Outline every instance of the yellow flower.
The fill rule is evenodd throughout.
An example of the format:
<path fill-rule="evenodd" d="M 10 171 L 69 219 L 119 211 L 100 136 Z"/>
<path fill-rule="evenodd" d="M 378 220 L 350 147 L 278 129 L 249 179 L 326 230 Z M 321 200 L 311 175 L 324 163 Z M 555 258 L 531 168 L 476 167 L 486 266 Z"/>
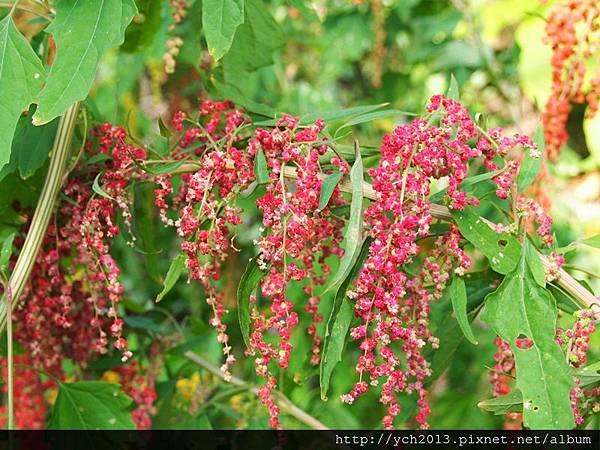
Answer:
<path fill-rule="evenodd" d="M 176 381 L 176 387 L 181 396 L 186 400 L 190 400 L 196 391 L 201 382 L 201 378 L 199 372 L 194 372 L 190 378 L 182 378 Z"/>
<path fill-rule="evenodd" d="M 106 382 L 109 383 L 115 384 L 119 384 L 121 380 L 121 378 L 120 374 L 114 371 L 108 371 L 104 372 L 101 379 Z"/>

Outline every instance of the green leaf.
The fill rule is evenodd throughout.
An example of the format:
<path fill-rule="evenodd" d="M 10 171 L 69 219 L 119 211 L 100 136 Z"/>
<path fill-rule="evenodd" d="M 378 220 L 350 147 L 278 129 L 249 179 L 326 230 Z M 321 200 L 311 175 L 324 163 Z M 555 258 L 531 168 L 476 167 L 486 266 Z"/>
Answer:
<path fill-rule="evenodd" d="M 233 42 L 234 36 L 239 25 L 244 24 L 244 0 L 203 0 L 202 15 L 202 23 L 207 44 L 210 55 L 217 61 L 223 57 L 229 50 Z"/>
<path fill-rule="evenodd" d="M 363 211 L 363 167 L 362 160 L 359 149 L 357 144 L 356 149 L 356 158 L 350 172 L 350 179 L 352 187 L 352 195 L 350 211 L 350 217 L 345 235 L 344 254 L 337 271 L 328 287 L 324 290 L 323 294 L 339 287 L 349 274 L 360 252 L 360 246 L 362 241 Z"/>
<path fill-rule="evenodd" d="M 525 191 L 533 182 L 537 176 L 541 167 L 542 160 L 541 156 L 544 152 L 545 144 L 542 126 L 538 126 L 536 130 L 534 141 L 541 155 L 536 157 L 531 156 L 531 152 L 527 151 L 523 157 L 517 178 L 517 187 L 519 192 Z"/>
<path fill-rule="evenodd" d="M 173 288 L 183 272 L 185 268 L 186 259 L 186 255 L 180 254 L 175 258 L 173 259 L 168 270 L 164 280 L 163 287 L 162 291 L 158 294 L 155 301 L 157 302 L 161 301 L 168 292 Z"/>
<path fill-rule="evenodd" d="M 256 154 L 254 163 L 254 167 L 255 177 L 258 184 L 264 184 L 268 183 L 269 179 L 269 174 L 267 162 L 264 153 L 262 149 L 259 149 Z"/>
<path fill-rule="evenodd" d="M 341 179 L 342 179 L 343 175 L 340 171 L 335 171 L 328 175 L 322 182 L 320 194 L 320 199 L 318 209 L 320 211 L 326 207 L 336 187 Z"/>
<path fill-rule="evenodd" d="M 326 401 L 329 388 L 331 377 L 336 366 L 342 359 L 342 355 L 347 336 L 354 313 L 354 308 L 352 303 L 346 299 L 346 292 L 349 286 L 359 273 L 368 254 L 371 242 L 371 239 L 367 238 L 363 243 L 360 251 L 350 271 L 339 287 L 335 294 L 333 301 L 332 310 L 328 319 L 327 324 L 322 353 L 321 363 L 319 368 L 320 374 L 321 398 Z"/>
<path fill-rule="evenodd" d="M 502 169 L 490 172 L 486 172 L 482 174 L 474 175 L 466 178 L 461 182 L 460 187 L 463 190 L 470 193 L 473 189 L 468 189 L 482 182 L 489 180 L 495 176 L 502 172 Z M 439 191 L 430 196 L 430 201 L 434 203 L 441 202 L 447 192 L 447 188 Z"/>
<path fill-rule="evenodd" d="M 112 200 L 115 200 L 100 186 L 99 181 L 102 176 L 104 172 L 103 170 L 96 175 L 92 185 L 92 190 L 97 194 L 105 198 Z"/>
<path fill-rule="evenodd" d="M 462 211 L 456 210 L 451 210 L 452 215 L 457 224 L 462 235 L 473 245 L 487 257 L 493 270 L 501 274 L 507 274 L 515 267 L 518 261 L 520 253 L 520 245 L 517 239 L 512 235 L 508 233 L 497 233 L 481 218 L 473 207 L 467 206 Z"/>
<path fill-rule="evenodd" d="M 130 26 L 127 27 L 123 44 L 120 49 L 125 52 L 141 52 L 150 46 L 159 30 L 161 25 L 161 0 L 136 0 L 136 4 L 138 9 L 138 13 L 134 18 Z"/>
<path fill-rule="evenodd" d="M 575 375 L 580 381 L 580 386 L 583 387 L 591 385 L 600 382 L 600 361 L 598 361 L 585 367 L 575 370 Z"/>
<path fill-rule="evenodd" d="M 2 97 L 2 108 L 0 108 L 0 121 L 2 125 L 0 129 L 0 169 L 11 160 L 11 148 L 16 127 L 22 112 L 27 109 L 30 104 L 36 100 L 45 78 L 45 71 L 41 62 L 25 38 L 17 29 L 10 14 L 0 21 L 0 90 Z"/>
<path fill-rule="evenodd" d="M 251 322 L 250 315 L 250 297 L 255 291 L 259 283 L 266 273 L 268 268 L 262 271 L 257 262 L 260 256 L 260 254 L 254 258 L 250 259 L 240 280 L 237 291 L 237 295 L 238 317 L 243 339 L 247 346 L 249 346 L 250 338 L 250 326 Z"/>
<path fill-rule="evenodd" d="M 158 121 L 159 131 L 161 136 L 167 138 L 171 138 L 172 134 L 171 130 L 167 127 L 162 118 L 162 117 L 159 116 Z"/>
<path fill-rule="evenodd" d="M 449 288 L 450 290 L 450 295 L 453 308 L 458 323 L 464 335 L 468 341 L 477 346 L 478 343 L 470 326 L 467 314 L 467 293 L 464 279 L 458 276 L 454 276 L 451 284 Z"/>
<path fill-rule="evenodd" d="M 484 400 L 478 403 L 478 407 L 495 415 L 503 415 L 512 412 L 522 412 L 523 406 L 523 398 L 521 393 L 519 390 L 515 390 L 506 395 Z"/>
<path fill-rule="evenodd" d="M 507 275 L 496 291 L 487 296 L 483 318 L 503 340 L 509 343 L 515 358 L 516 368 L 516 386 L 522 393 L 524 402 L 523 417 L 525 426 L 532 429 L 566 429 L 575 426 L 570 404 L 570 391 L 573 386 L 573 382 L 568 364 L 560 347 L 555 341 L 557 310 L 554 299 L 548 290 L 543 288 L 535 281 L 527 263 L 527 255 L 524 250 L 516 268 Z M 517 338 L 529 338 L 532 343 L 531 348 L 523 349 L 516 346 Z"/>
<path fill-rule="evenodd" d="M 34 125 L 40 125 L 48 122 L 64 113 L 68 107 L 77 101 L 85 99 L 93 83 L 100 58 L 109 49 L 123 43 L 125 29 L 137 11 L 134 0 L 98 0 L 94 1 L 76 0 L 56 0 L 53 5 L 56 10 L 56 16 L 46 30 L 53 35 L 57 49 L 56 58 L 50 69 L 45 85 L 39 95 L 38 107 L 33 119 Z"/>
<path fill-rule="evenodd" d="M 600 248 L 600 234 L 579 241 L 583 244 L 597 248 Z"/>
<path fill-rule="evenodd" d="M 145 166 L 147 165 L 142 166 L 141 164 L 136 164 L 146 172 L 151 174 L 156 175 L 171 173 L 178 169 L 180 167 L 188 161 L 185 158 L 180 160 L 176 161 L 158 165 L 150 166 Z"/>
<path fill-rule="evenodd" d="M 528 266 L 534 278 L 538 285 L 542 287 L 546 287 L 546 274 L 545 269 L 542 262 L 539 254 L 531 242 L 527 239 L 525 239 L 524 246 L 524 250 L 526 254 L 526 258 Z"/>
<path fill-rule="evenodd" d="M 124 319 L 125 323 L 130 327 L 156 333 L 162 333 L 162 329 L 160 325 L 150 318 L 143 316 L 125 316 Z"/>
<path fill-rule="evenodd" d="M 308 125 L 320 118 L 327 122 L 332 122 L 347 119 L 356 118 L 369 113 L 383 108 L 389 105 L 389 103 L 380 103 L 382 104 L 368 105 L 363 105 L 349 108 L 333 110 L 334 111 L 326 111 L 308 114 L 300 118 L 299 125 Z M 275 126 L 279 119 L 270 119 L 264 121 L 256 122 L 255 126 Z M 403 113 L 407 115 L 412 113 Z"/>
<path fill-rule="evenodd" d="M 16 231 L 12 230 L 7 230 L 7 232 L 3 232 L 0 236 L 0 274 L 3 274 L 8 267 L 9 261 L 12 254 L 13 246 L 13 242 L 16 235 Z"/>
<path fill-rule="evenodd" d="M 86 430 L 105 429 L 135 429 L 135 425 L 131 417 L 132 400 L 121 391 L 118 385 L 97 381 L 80 381 L 72 383 L 60 383 L 57 397 L 52 412 L 48 427 L 52 429 L 82 429 Z"/>
<path fill-rule="evenodd" d="M 369 113 L 362 114 L 351 119 L 345 123 L 337 129 L 336 133 L 343 129 L 351 127 L 360 124 L 391 117 L 397 117 L 401 116 L 408 115 L 414 116 L 415 114 L 410 112 L 393 109 L 385 109 L 387 110 L 369 112 Z"/>
<path fill-rule="evenodd" d="M 460 91 L 458 83 L 453 73 L 450 76 L 450 80 L 449 87 L 447 92 L 446 97 L 453 99 L 457 101 L 460 99 Z"/>

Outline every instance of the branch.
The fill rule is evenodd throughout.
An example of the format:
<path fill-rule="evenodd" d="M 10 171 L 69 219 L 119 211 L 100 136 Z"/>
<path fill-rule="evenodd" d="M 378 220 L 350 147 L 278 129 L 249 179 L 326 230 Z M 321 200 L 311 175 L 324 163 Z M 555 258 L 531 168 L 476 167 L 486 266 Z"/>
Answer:
<path fill-rule="evenodd" d="M 317 419 L 313 417 L 290 401 L 282 392 L 275 390 L 273 392 L 281 410 L 296 418 L 298 420 L 314 429 L 328 430 L 329 428 Z M 224 380 L 224 375 L 217 367 L 199 355 L 191 351 L 188 351 L 183 355 L 187 358 L 219 378 Z M 256 395 L 258 395 L 259 388 L 250 384 L 239 378 L 232 376 L 229 382 L 234 385 L 247 388 Z"/>
<path fill-rule="evenodd" d="M 37 204 L 24 244 L 19 254 L 15 267 L 11 274 L 6 291 L 11 292 L 13 301 L 12 308 L 17 308 L 24 287 L 32 269 L 52 215 L 61 186 L 69 154 L 71 141 L 79 109 L 79 103 L 75 103 L 65 113 L 60 120 L 50 156 L 50 162 L 40 197 Z M 0 305 L 0 332 L 5 328 L 7 316 L 7 299 L 3 296 Z"/>
<path fill-rule="evenodd" d="M 591 309 L 596 310 L 596 315 L 600 320 L 600 303 L 598 299 L 569 274 L 561 267 L 556 282 L 577 301 L 582 308 Z M 445 206 L 436 204 L 431 204 L 431 210 L 432 216 L 437 219 L 445 221 L 453 221 L 452 215 L 449 209 Z M 377 194 L 370 183 L 364 182 L 363 187 L 364 197 L 373 200 L 377 200 Z M 198 171 L 199 165 L 195 163 L 187 163 L 178 168 L 177 173 L 183 173 Z M 291 179 L 297 179 L 298 175 L 296 169 L 292 167 L 284 167 L 284 176 Z M 349 181 L 344 181 L 339 184 L 340 190 L 347 193 L 352 193 L 352 187 Z M 540 254 L 541 259 L 543 264 L 546 269 L 553 269 L 554 267 L 547 257 Z"/>

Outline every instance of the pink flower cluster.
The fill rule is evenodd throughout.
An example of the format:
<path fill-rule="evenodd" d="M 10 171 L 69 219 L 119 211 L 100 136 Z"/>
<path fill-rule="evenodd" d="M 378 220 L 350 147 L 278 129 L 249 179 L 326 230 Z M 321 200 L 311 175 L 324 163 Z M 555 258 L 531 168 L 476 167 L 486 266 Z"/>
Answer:
<path fill-rule="evenodd" d="M 176 113 L 172 120 L 173 128 L 183 134 L 171 156 L 181 159 L 193 154 L 197 171 L 181 175 L 179 191 L 174 195 L 170 174 L 156 177 L 155 203 L 165 224 L 176 227 L 178 235 L 182 237 L 181 250 L 187 256 L 186 263 L 190 278 L 199 282 L 204 289 L 207 301 L 212 310 L 212 317 L 209 322 L 216 330 L 225 355 L 225 361 L 221 369 L 227 380 L 231 377 L 229 366 L 235 361 L 226 327 L 222 320 L 226 310 L 223 300 L 224 296 L 216 284 L 220 277 L 221 265 L 233 247 L 231 228 L 241 223 L 240 210 L 235 203 L 236 195 L 254 180 L 253 161 L 245 148 L 235 147 L 242 137 L 240 133 L 248 121 L 241 110 L 235 109 L 231 102 L 203 101 L 195 120 L 190 119 L 182 112 Z M 178 218 L 174 219 L 168 216 L 169 209 L 179 210 Z"/>
<path fill-rule="evenodd" d="M 319 298 L 315 293 L 315 288 L 325 282 L 330 270 L 324 260 L 331 254 L 341 257 L 342 251 L 339 245 L 342 239 L 343 221 L 331 214 L 330 207 L 343 204 L 344 200 L 337 186 L 325 209 L 318 210 L 322 185 L 322 172 L 319 160 L 327 151 L 327 144 L 319 141 L 324 124 L 321 120 L 303 128 L 298 126 L 298 118 L 285 115 L 272 130 L 257 129 L 248 146 L 249 153 L 254 156 L 259 151 L 264 152 L 270 172 L 265 194 L 257 200 L 257 205 L 263 215 L 263 233 L 258 243 L 260 254 L 259 265 L 270 268 L 261 285 L 262 295 L 270 301 L 270 309 L 264 312 L 256 302 L 252 311 L 253 324 L 249 351 L 256 356 L 256 373 L 268 381 L 261 389 L 261 399 L 269 410 L 271 426 L 278 427 L 278 409 L 272 400 L 271 391 L 278 384 L 269 367 L 270 361 L 276 361 L 281 368 L 286 369 L 292 352 L 291 335 L 299 320 L 293 301 L 285 294 L 288 283 L 307 280 L 304 291 L 307 300 L 303 308 L 312 318 L 307 330 L 313 341 L 310 361 L 314 366 L 319 363 L 321 338 L 317 332 L 317 324 L 322 321 L 322 315 L 319 311 Z M 286 180 L 283 172 L 291 167 L 296 175 L 295 181 Z M 348 171 L 347 164 L 339 159 L 332 161 L 344 173 Z M 276 342 L 269 341 L 269 330 L 274 330 L 278 336 Z"/>
<path fill-rule="evenodd" d="M 429 197 L 432 180 L 448 178 L 447 196 L 450 208 L 462 209 L 469 204 L 477 205 L 477 200 L 460 190 L 461 183 L 467 176 L 470 161 L 483 154 L 488 171 L 499 169 L 493 159 L 505 157 L 511 148 L 522 146 L 534 149 L 532 142 L 523 136 L 503 137 L 498 128 L 490 134 L 481 134 L 466 109 L 455 100 L 438 95 L 432 98 L 427 108 L 428 116 L 398 127 L 383 138 L 379 167 L 369 170 L 377 197 L 365 213 L 366 228 L 373 240 L 365 263 L 349 295 L 355 302 L 355 314 L 363 322 L 351 331 L 351 337 L 359 342 L 361 353 L 356 368 L 359 378 L 351 392 L 342 396 L 343 402 L 352 403 L 369 389 L 369 385 L 376 386 L 382 383 L 380 400 L 389 410 L 383 421 L 385 428 L 393 428 L 393 421 L 400 411 L 397 393 L 416 393 L 419 409 L 416 419 L 421 427 L 427 428 L 429 411 L 425 381 L 430 374 L 429 363 L 423 358 L 423 348 L 428 344 L 437 348 L 437 340 L 429 330 L 430 302 L 440 298 L 453 270 L 460 275 L 470 267 L 470 259 L 459 246 L 461 235 L 454 225 L 436 240 L 432 250 L 421 259 L 421 271 L 413 276 L 405 269 L 423 253 L 418 241 L 428 236 L 432 218 Z M 509 162 L 505 167 L 505 176 L 498 175 L 494 180 L 499 185 L 498 194 L 502 198 L 513 184 L 518 165 Z M 479 137 L 476 146 L 471 148 L 470 142 Z"/>

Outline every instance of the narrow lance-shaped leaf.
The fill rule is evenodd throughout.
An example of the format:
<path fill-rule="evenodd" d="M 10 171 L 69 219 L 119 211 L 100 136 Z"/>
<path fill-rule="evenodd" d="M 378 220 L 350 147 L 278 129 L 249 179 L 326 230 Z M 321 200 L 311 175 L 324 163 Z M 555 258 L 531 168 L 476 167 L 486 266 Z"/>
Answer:
<path fill-rule="evenodd" d="M 16 28 L 10 15 L 6 15 L 0 22 L 0 90 L 2 97 L 0 111 L 0 162 L 0 169 L 10 160 L 11 148 L 16 127 L 22 112 L 27 109 L 30 104 L 35 101 L 44 82 L 45 72 L 41 62 L 25 38 Z"/>
<path fill-rule="evenodd" d="M 346 292 L 349 286 L 359 273 L 366 258 L 368 256 L 371 240 L 367 238 L 363 243 L 361 250 L 350 272 L 341 284 L 335 294 L 331 313 L 327 322 L 320 366 L 320 375 L 321 397 L 323 400 L 327 400 L 327 394 L 332 374 L 336 366 L 342 359 L 342 355 L 347 336 L 354 313 L 354 308 L 352 303 L 346 299 Z"/>
<path fill-rule="evenodd" d="M 237 295 L 237 301 L 238 317 L 243 339 L 247 346 L 250 344 L 250 326 L 251 322 L 250 315 L 250 297 L 255 291 L 258 285 L 268 269 L 262 270 L 261 269 L 258 264 L 259 255 L 249 261 L 244 273 L 241 278 L 238 286 Z"/>
<path fill-rule="evenodd" d="M 53 35 L 57 49 L 56 58 L 49 71 L 46 83 L 39 96 L 38 108 L 33 118 L 34 124 L 38 125 L 48 122 L 64 113 L 68 107 L 77 101 L 85 99 L 92 85 L 100 58 L 109 49 L 123 43 L 125 30 L 137 11 L 134 0 L 56 0 L 54 6 L 57 15 L 45 31 Z"/>
<path fill-rule="evenodd" d="M 542 126 L 537 127 L 534 141 L 538 149 L 532 155 L 532 152 L 528 150 L 525 152 L 517 178 L 517 187 L 519 192 L 525 191 L 533 182 L 537 176 L 540 170 L 542 160 L 541 156 L 544 152 L 545 144 Z"/>
<path fill-rule="evenodd" d="M 471 328 L 467 313 L 467 293 L 464 279 L 458 276 L 455 276 L 449 288 L 450 290 L 450 295 L 453 308 L 458 323 L 464 335 L 468 341 L 475 345 L 478 343 Z"/>
<path fill-rule="evenodd" d="M 269 180 L 269 174 L 267 162 L 264 153 L 262 149 L 259 149 L 256 154 L 254 163 L 254 167 L 255 177 L 258 184 L 266 184 Z"/>
<path fill-rule="evenodd" d="M 518 390 L 514 390 L 509 394 L 484 400 L 479 403 L 478 407 L 484 410 L 492 413 L 496 415 L 503 415 L 512 412 L 521 412 L 523 408 L 523 398 L 521 392 Z"/>
<path fill-rule="evenodd" d="M 209 53 L 216 60 L 220 59 L 230 50 L 238 26 L 244 23 L 244 0 L 203 0 L 202 15 L 202 23 Z"/>
<path fill-rule="evenodd" d="M 184 254 L 180 254 L 174 259 L 172 261 L 165 277 L 162 290 L 157 296 L 155 301 L 157 302 L 161 301 L 168 292 L 173 288 L 183 272 L 185 265 L 186 257 Z"/>
<path fill-rule="evenodd" d="M 338 269 L 329 285 L 324 292 L 325 293 L 340 286 L 345 279 L 352 268 L 360 251 L 360 245 L 362 241 L 362 231 L 363 219 L 362 215 L 363 209 L 363 163 L 358 145 L 356 145 L 355 157 L 355 161 L 350 172 L 350 179 L 352 187 L 352 194 L 350 216 L 346 232 L 345 244 L 344 248 L 345 252 Z"/>
<path fill-rule="evenodd" d="M 526 427 L 534 429 L 566 429 L 575 426 L 570 403 L 570 392 L 573 382 L 569 367 L 561 348 L 555 341 L 557 310 L 554 299 L 548 290 L 540 286 L 534 279 L 527 261 L 527 252 L 523 251 L 517 267 L 507 275 L 496 291 L 487 297 L 483 318 L 503 340 L 509 343 L 515 358 L 516 370 L 516 387 L 521 391 L 523 398 L 523 420 Z M 525 338 L 530 339 L 526 343 L 517 345 L 517 341 L 522 342 Z"/>

